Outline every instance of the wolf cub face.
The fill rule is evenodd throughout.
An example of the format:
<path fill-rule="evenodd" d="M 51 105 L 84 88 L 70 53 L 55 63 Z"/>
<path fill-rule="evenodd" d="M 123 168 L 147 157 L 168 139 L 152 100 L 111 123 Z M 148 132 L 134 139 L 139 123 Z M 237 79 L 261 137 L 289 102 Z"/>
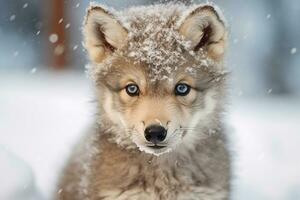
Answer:
<path fill-rule="evenodd" d="M 106 116 L 123 131 L 118 131 L 114 137 L 115 142 L 125 144 L 131 147 L 136 146 L 143 151 L 157 155 L 185 146 L 192 147 L 194 143 L 198 143 L 204 135 L 200 133 L 209 132 L 219 113 L 221 99 L 223 95 L 224 79 L 223 67 L 222 63 L 226 42 L 226 32 L 224 24 L 215 8 L 211 5 L 189 6 L 168 4 L 168 6 L 157 5 L 130 9 L 126 11 L 112 14 L 112 12 L 99 6 L 92 6 L 88 11 L 84 26 L 85 45 L 92 63 L 90 71 L 100 92 L 98 96 L 100 113 Z"/>

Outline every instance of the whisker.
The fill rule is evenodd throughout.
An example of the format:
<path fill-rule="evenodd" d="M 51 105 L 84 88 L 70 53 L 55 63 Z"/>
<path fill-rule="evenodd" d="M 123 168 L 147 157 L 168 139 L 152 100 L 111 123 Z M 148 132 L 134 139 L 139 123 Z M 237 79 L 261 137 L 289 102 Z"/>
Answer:
<path fill-rule="evenodd" d="M 197 128 L 180 128 L 182 129 L 178 129 L 181 130 L 195 130 Z"/>
<path fill-rule="evenodd" d="M 196 107 L 203 106 L 203 104 L 195 104 L 191 105 L 191 107 Z"/>
<path fill-rule="evenodd" d="M 195 127 L 186 127 L 182 128 L 179 128 L 174 130 L 184 130 L 182 131 L 189 130 L 195 130 L 197 128 Z"/>

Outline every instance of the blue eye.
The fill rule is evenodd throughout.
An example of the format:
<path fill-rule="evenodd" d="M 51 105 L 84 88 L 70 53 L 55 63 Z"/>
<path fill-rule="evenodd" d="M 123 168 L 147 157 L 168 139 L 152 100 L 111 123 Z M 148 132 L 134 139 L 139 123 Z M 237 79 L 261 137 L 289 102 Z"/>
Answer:
<path fill-rule="evenodd" d="M 126 89 L 127 94 L 130 96 L 138 96 L 139 94 L 139 87 L 135 84 L 128 84 L 125 89 Z"/>
<path fill-rule="evenodd" d="M 182 83 L 180 83 L 176 85 L 175 88 L 175 95 L 184 96 L 186 96 L 190 91 L 191 87 L 189 85 Z"/>

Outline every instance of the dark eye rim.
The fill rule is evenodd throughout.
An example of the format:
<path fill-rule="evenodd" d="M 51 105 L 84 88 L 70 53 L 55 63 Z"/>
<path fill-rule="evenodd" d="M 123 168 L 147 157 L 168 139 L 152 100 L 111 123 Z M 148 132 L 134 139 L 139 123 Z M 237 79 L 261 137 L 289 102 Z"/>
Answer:
<path fill-rule="evenodd" d="M 176 85 L 174 91 L 176 96 L 185 96 L 190 93 L 191 87 L 191 86 L 185 83 L 179 83 L 177 84 Z M 187 91 L 183 93 L 178 92 L 177 87 L 180 85 L 185 85 L 187 87 Z"/>
<path fill-rule="evenodd" d="M 127 85 L 126 85 L 125 89 L 127 94 L 130 96 L 138 96 L 139 94 L 139 88 L 137 84 L 131 83 Z M 131 86 L 135 86 L 137 89 L 135 93 L 131 93 L 128 88 Z"/>

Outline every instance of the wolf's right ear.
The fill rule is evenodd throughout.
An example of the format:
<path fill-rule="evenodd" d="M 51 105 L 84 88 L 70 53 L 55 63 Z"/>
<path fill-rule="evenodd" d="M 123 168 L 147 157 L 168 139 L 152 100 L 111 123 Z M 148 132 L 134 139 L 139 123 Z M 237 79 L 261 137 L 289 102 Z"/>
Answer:
<path fill-rule="evenodd" d="M 124 45 L 127 39 L 127 31 L 116 19 L 110 12 L 98 6 L 94 6 L 89 9 L 85 21 L 83 30 L 84 34 L 85 48 L 87 49 L 89 56 L 92 61 L 96 63 L 100 63 L 117 49 L 118 49 Z"/>

